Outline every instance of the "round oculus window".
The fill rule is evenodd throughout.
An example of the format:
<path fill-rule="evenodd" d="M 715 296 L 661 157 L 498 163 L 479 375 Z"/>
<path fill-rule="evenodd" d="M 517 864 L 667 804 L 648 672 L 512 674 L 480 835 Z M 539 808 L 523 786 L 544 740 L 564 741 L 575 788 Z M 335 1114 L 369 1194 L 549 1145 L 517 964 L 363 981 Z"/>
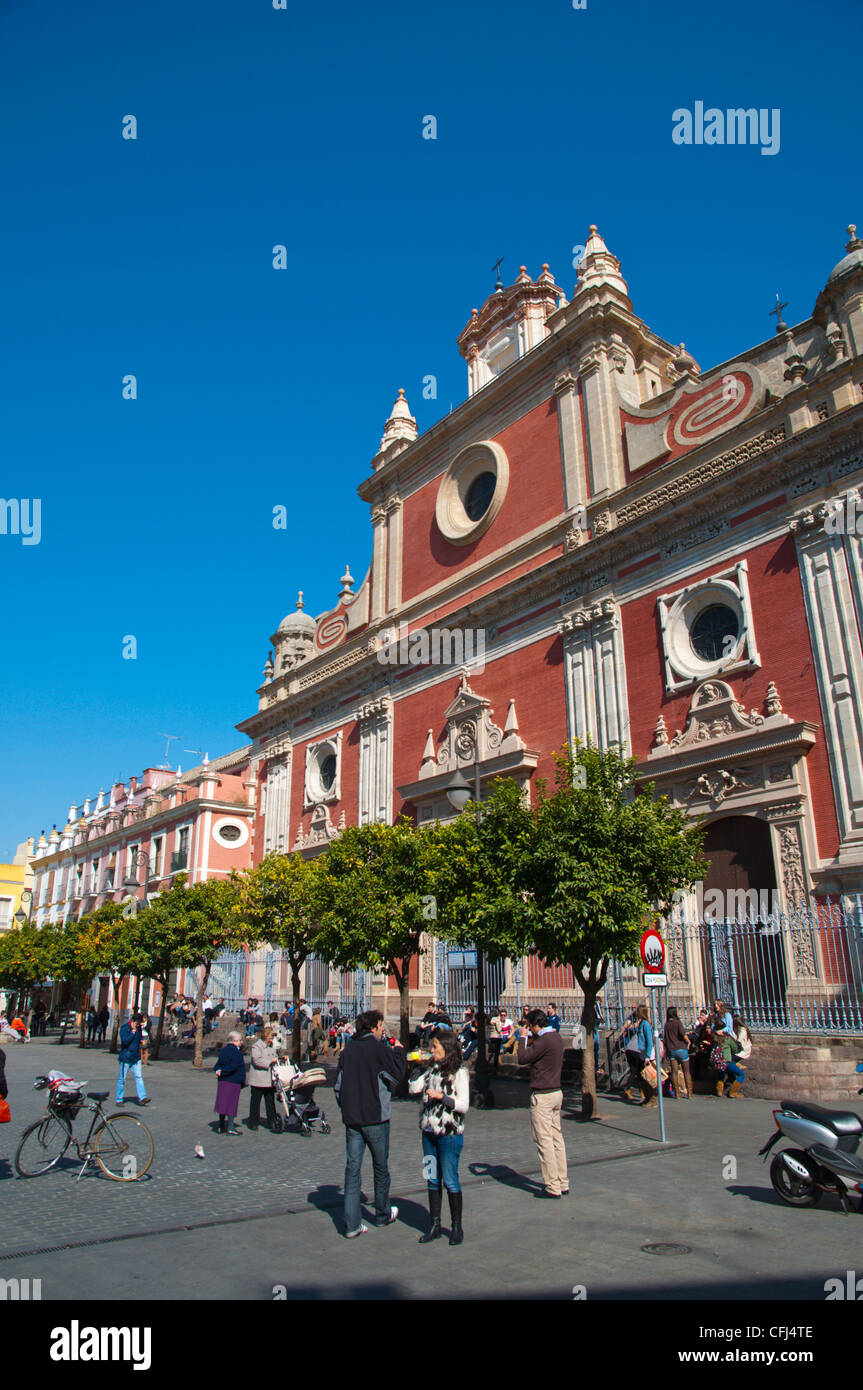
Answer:
<path fill-rule="evenodd" d="M 226 825 L 220 828 L 219 834 L 221 839 L 226 842 L 232 843 L 237 841 L 241 838 L 242 832 L 239 826 L 232 825 Z"/>
<path fill-rule="evenodd" d="M 467 490 L 464 503 L 465 510 L 469 519 L 474 522 L 481 520 L 488 510 L 491 504 L 497 484 L 496 475 L 490 471 L 485 471 L 476 476 L 470 484 Z"/>
<path fill-rule="evenodd" d="M 441 535 L 453 545 L 471 545 L 493 524 L 503 504 L 508 489 L 509 467 L 505 451 L 495 441 L 485 440 L 467 446 L 455 456 L 440 483 L 435 506 L 436 523 Z"/>
<path fill-rule="evenodd" d="M 738 641 L 740 633 L 739 617 L 732 608 L 722 604 L 713 604 L 701 610 L 692 624 L 690 630 L 690 640 L 693 651 L 701 659 L 708 662 L 715 662 L 731 656 Z"/>
<path fill-rule="evenodd" d="M 322 787 L 327 792 L 331 790 L 335 782 L 337 766 L 335 754 L 329 754 L 322 761 L 319 768 L 319 776 Z"/>

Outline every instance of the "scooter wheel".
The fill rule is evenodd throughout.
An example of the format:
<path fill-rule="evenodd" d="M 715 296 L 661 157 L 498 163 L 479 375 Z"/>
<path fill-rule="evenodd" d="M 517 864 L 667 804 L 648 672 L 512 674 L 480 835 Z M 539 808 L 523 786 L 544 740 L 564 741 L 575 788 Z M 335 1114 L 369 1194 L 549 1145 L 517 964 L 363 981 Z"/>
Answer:
<path fill-rule="evenodd" d="M 793 1172 L 783 1161 L 782 1153 L 776 1155 L 771 1163 L 770 1174 L 773 1187 L 779 1197 L 787 1204 L 796 1207 L 813 1207 L 821 1200 L 822 1191 L 816 1184 L 816 1175 L 811 1161 L 805 1152 L 798 1150 L 785 1150 L 784 1152 L 807 1170 L 810 1178 L 804 1179 Z"/>

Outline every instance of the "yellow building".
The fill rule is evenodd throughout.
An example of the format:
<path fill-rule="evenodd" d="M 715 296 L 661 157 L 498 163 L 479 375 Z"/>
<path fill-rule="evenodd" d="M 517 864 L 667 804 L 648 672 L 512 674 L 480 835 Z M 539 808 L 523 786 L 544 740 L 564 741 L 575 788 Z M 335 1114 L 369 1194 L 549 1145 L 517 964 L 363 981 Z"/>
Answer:
<path fill-rule="evenodd" d="M 0 863 L 0 933 L 16 926 L 15 915 L 22 907 L 22 893 L 24 894 L 23 911 L 27 914 L 31 906 L 31 900 L 25 894 L 32 891 L 33 876 L 32 869 L 32 861 L 34 842 L 32 837 L 20 845 L 12 863 Z"/>

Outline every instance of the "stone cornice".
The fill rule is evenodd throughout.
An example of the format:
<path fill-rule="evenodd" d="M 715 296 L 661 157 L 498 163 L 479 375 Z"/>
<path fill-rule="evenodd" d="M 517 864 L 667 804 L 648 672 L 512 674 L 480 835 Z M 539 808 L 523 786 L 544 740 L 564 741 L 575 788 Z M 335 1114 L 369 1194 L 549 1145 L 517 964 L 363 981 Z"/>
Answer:
<path fill-rule="evenodd" d="M 162 811 L 151 817 L 141 819 L 133 824 L 115 828 L 105 834 L 51 853 L 33 861 L 34 872 L 41 872 L 44 866 L 54 867 L 90 855 L 91 851 L 97 848 L 101 850 L 126 846 L 169 826 L 172 822 L 185 823 L 190 817 L 190 812 L 198 813 L 208 810 L 241 816 L 254 817 L 256 809 L 246 804 L 222 801 L 214 798 L 197 797 Z"/>

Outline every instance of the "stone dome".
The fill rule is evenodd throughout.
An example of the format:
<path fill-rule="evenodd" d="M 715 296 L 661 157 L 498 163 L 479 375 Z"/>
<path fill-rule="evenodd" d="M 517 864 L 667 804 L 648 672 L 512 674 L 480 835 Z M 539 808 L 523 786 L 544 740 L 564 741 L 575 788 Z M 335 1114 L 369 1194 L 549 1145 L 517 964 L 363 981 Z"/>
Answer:
<path fill-rule="evenodd" d="M 316 629 L 316 624 L 314 619 L 303 611 L 305 606 L 303 600 L 302 591 L 300 591 L 295 611 L 288 613 L 279 625 L 277 632 L 282 635 L 293 635 L 300 634 L 313 636 Z"/>
<path fill-rule="evenodd" d="M 846 254 L 833 269 L 827 281 L 828 285 L 833 284 L 851 272 L 863 267 L 863 241 L 856 236 L 856 226 L 852 224 L 846 229 L 850 239 L 846 246 Z"/>

